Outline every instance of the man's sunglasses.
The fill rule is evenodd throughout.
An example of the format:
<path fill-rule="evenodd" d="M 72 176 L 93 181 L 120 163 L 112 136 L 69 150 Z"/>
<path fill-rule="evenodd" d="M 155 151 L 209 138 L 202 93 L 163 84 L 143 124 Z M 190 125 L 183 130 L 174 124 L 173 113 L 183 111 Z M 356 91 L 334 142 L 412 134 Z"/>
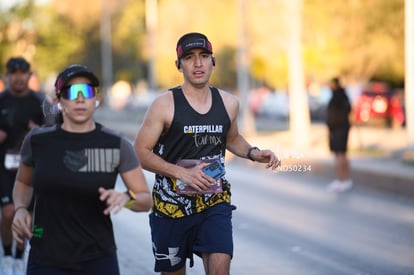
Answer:
<path fill-rule="evenodd" d="M 68 100 L 74 100 L 78 98 L 79 94 L 80 93 L 81 93 L 83 98 L 88 99 L 95 97 L 99 92 L 98 88 L 93 86 L 89 84 L 74 84 L 69 86 L 68 86 L 61 89 L 61 93 L 58 95 L 61 97 Z"/>

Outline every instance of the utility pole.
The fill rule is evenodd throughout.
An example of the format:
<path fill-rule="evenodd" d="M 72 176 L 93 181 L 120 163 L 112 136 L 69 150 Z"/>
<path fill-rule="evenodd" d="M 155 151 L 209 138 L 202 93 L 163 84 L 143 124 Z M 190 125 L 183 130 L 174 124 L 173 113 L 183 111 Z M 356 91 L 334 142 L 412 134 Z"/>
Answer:
<path fill-rule="evenodd" d="M 250 111 L 248 102 L 249 84 L 248 59 L 248 55 L 246 43 L 247 31 L 245 19 L 246 17 L 246 0 L 238 0 L 239 16 L 239 43 L 237 53 L 237 85 L 239 94 L 241 101 L 241 113 L 242 119 L 241 132 L 245 135 L 255 135 L 255 129 L 254 120 Z"/>
<path fill-rule="evenodd" d="M 302 30 L 302 0 L 287 0 L 289 18 L 287 18 L 286 26 L 290 26 L 289 30 L 288 47 L 287 47 L 289 67 L 289 78 L 290 118 L 290 131 L 292 136 L 292 140 L 295 147 L 305 149 L 309 144 L 310 122 L 309 108 L 304 79 L 302 44 L 301 34 Z"/>
<path fill-rule="evenodd" d="M 405 100 L 406 118 L 405 116 L 406 123 L 406 127 L 408 138 L 408 149 L 414 153 L 414 4 L 414 0 L 405 0 Z"/>
<path fill-rule="evenodd" d="M 101 51 L 102 73 L 102 83 L 104 100 L 104 105 L 108 106 L 109 92 L 113 82 L 113 73 L 112 54 L 111 31 L 111 18 L 109 9 L 108 0 L 102 0 L 101 21 Z"/>
<path fill-rule="evenodd" d="M 158 16 L 157 11 L 157 0 L 146 0 L 145 5 L 146 10 L 145 13 L 146 27 L 148 40 L 147 41 L 147 47 L 149 55 L 148 58 L 148 87 L 149 91 L 153 91 L 156 89 L 157 83 L 156 85 L 155 68 L 156 41 L 156 31 L 157 25 L 158 19 L 157 21 Z"/>

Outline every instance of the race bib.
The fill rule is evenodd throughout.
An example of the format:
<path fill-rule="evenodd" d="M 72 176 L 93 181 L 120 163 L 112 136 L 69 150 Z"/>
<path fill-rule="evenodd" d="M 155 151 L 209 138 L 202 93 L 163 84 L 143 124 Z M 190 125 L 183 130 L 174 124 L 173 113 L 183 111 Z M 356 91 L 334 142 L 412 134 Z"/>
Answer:
<path fill-rule="evenodd" d="M 8 150 L 5 155 L 4 165 L 7 170 L 16 170 L 19 166 L 19 165 L 21 158 L 20 153 L 12 150 Z"/>

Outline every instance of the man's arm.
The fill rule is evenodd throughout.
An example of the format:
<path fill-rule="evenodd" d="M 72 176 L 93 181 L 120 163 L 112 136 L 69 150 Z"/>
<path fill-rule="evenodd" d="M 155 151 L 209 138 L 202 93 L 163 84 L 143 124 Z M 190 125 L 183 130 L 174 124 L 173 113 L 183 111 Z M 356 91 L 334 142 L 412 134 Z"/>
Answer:
<path fill-rule="evenodd" d="M 225 92 L 221 91 L 221 94 L 229 116 L 231 120 L 231 126 L 227 135 L 227 141 L 226 148 L 235 155 L 239 157 L 245 158 L 249 158 L 255 161 L 263 163 L 267 163 L 266 168 L 272 168 L 272 170 L 276 169 L 281 164 L 280 160 L 271 150 L 267 149 L 263 150 L 255 149 L 249 143 L 239 132 L 238 127 L 237 117 L 239 110 L 239 100 L 234 96 Z"/>
<path fill-rule="evenodd" d="M 172 93 L 169 91 L 155 99 L 155 100 L 148 109 L 143 121 L 135 139 L 134 146 L 136 152 L 143 168 L 149 171 L 169 177 L 178 179 L 197 190 L 200 191 L 208 189 L 211 185 L 215 183 L 214 179 L 205 175 L 201 169 L 208 164 L 204 163 L 192 168 L 187 169 L 166 161 L 152 151 L 159 138 L 171 125 L 174 112 L 174 105 Z"/>
<path fill-rule="evenodd" d="M 161 158 L 152 151 L 159 138 L 170 125 L 172 120 L 173 112 L 172 94 L 167 92 L 154 100 L 148 109 L 146 113 L 143 121 L 135 139 L 134 147 L 143 168 L 152 172 L 162 174 L 171 177 L 177 177 L 176 168 L 174 164 L 171 164 Z"/>
<path fill-rule="evenodd" d="M 4 142 L 7 138 L 7 133 L 5 129 L 6 125 L 5 124 L 5 117 L 0 114 L 0 144 Z M 0 101 L 4 96 L 4 92 L 0 94 Z M 1 109 L 3 105 L 1 105 L 0 107 L 0 111 Z"/>
<path fill-rule="evenodd" d="M 24 239 L 31 239 L 32 235 L 32 219 L 31 214 L 28 209 L 33 196 L 32 179 L 32 167 L 26 165 L 21 162 L 18 170 L 13 190 L 13 198 L 15 209 L 15 211 L 12 228 L 13 237 L 18 243 L 22 244 L 24 241 Z"/>
<path fill-rule="evenodd" d="M 229 131 L 227 135 L 227 141 L 226 148 L 238 157 L 247 158 L 247 154 L 248 150 L 252 147 L 247 141 L 239 132 L 238 127 L 238 123 L 237 118 L 239 110 L 239 102 L 238 98 L 224 91 L 220 91 L 224 103 L 228 114 L 231 121 L 231 125 Z"/>
<path fill-rule="evenodd" d="M 7 137 L 7 133 L 4 131 L 0 129 L 0 144 L 4 142 L 5 141 Z"/>

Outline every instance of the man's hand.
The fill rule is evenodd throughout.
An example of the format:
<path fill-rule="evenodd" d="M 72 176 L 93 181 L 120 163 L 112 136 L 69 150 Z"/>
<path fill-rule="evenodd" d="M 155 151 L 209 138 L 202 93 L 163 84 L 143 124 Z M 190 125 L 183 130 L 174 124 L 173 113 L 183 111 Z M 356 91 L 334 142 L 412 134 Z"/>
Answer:
<path fill-rule="evenodd" d="M 270 168 L 274 171 L 277 167 L 281 166 L 281 160 L 275 155 L 273 151 L 266 149 L 264 150 L 252 150 L 251 154 L 250 154 L 253 160 L 262 163 L 267 163 L 266 168 Z"/>
<path fill-rule="evenodd" d="M 202 193 L 203 191 L 208 190 L 211 186 L 212 185 L 216 184 L 216 180 L 213 178 L 209 176 L 202 171 L 203 168 L 209 164 L 207 163 L 201 163 L 201 164 L 191 168 L 182 168 L 185 169 L 185 173 L 183 175 L 180 179 L 183 182 L 189 186 L 193 188 L 198 192 Z"/>
<path fill-rule="evenodd" d="M 12 231 L 13 237 L 16 241 L 17 243 L 22 244 L 23 244 L 25 239 L 31 239 L 32 235 L 32 217 L 28 210 L 27 209 L 22 207 L 23 208 L 18 208 L 15 212 L 15 213 L 12 225 Z"/>
<path fill-rule="evenodd" d="M 28 125 L 28 129 L 30 129 L 30 130 L 34 128 L 38 128 L 39 126 L 39 125 L 35 123 L 31 120 L 29 120 Z"/>

